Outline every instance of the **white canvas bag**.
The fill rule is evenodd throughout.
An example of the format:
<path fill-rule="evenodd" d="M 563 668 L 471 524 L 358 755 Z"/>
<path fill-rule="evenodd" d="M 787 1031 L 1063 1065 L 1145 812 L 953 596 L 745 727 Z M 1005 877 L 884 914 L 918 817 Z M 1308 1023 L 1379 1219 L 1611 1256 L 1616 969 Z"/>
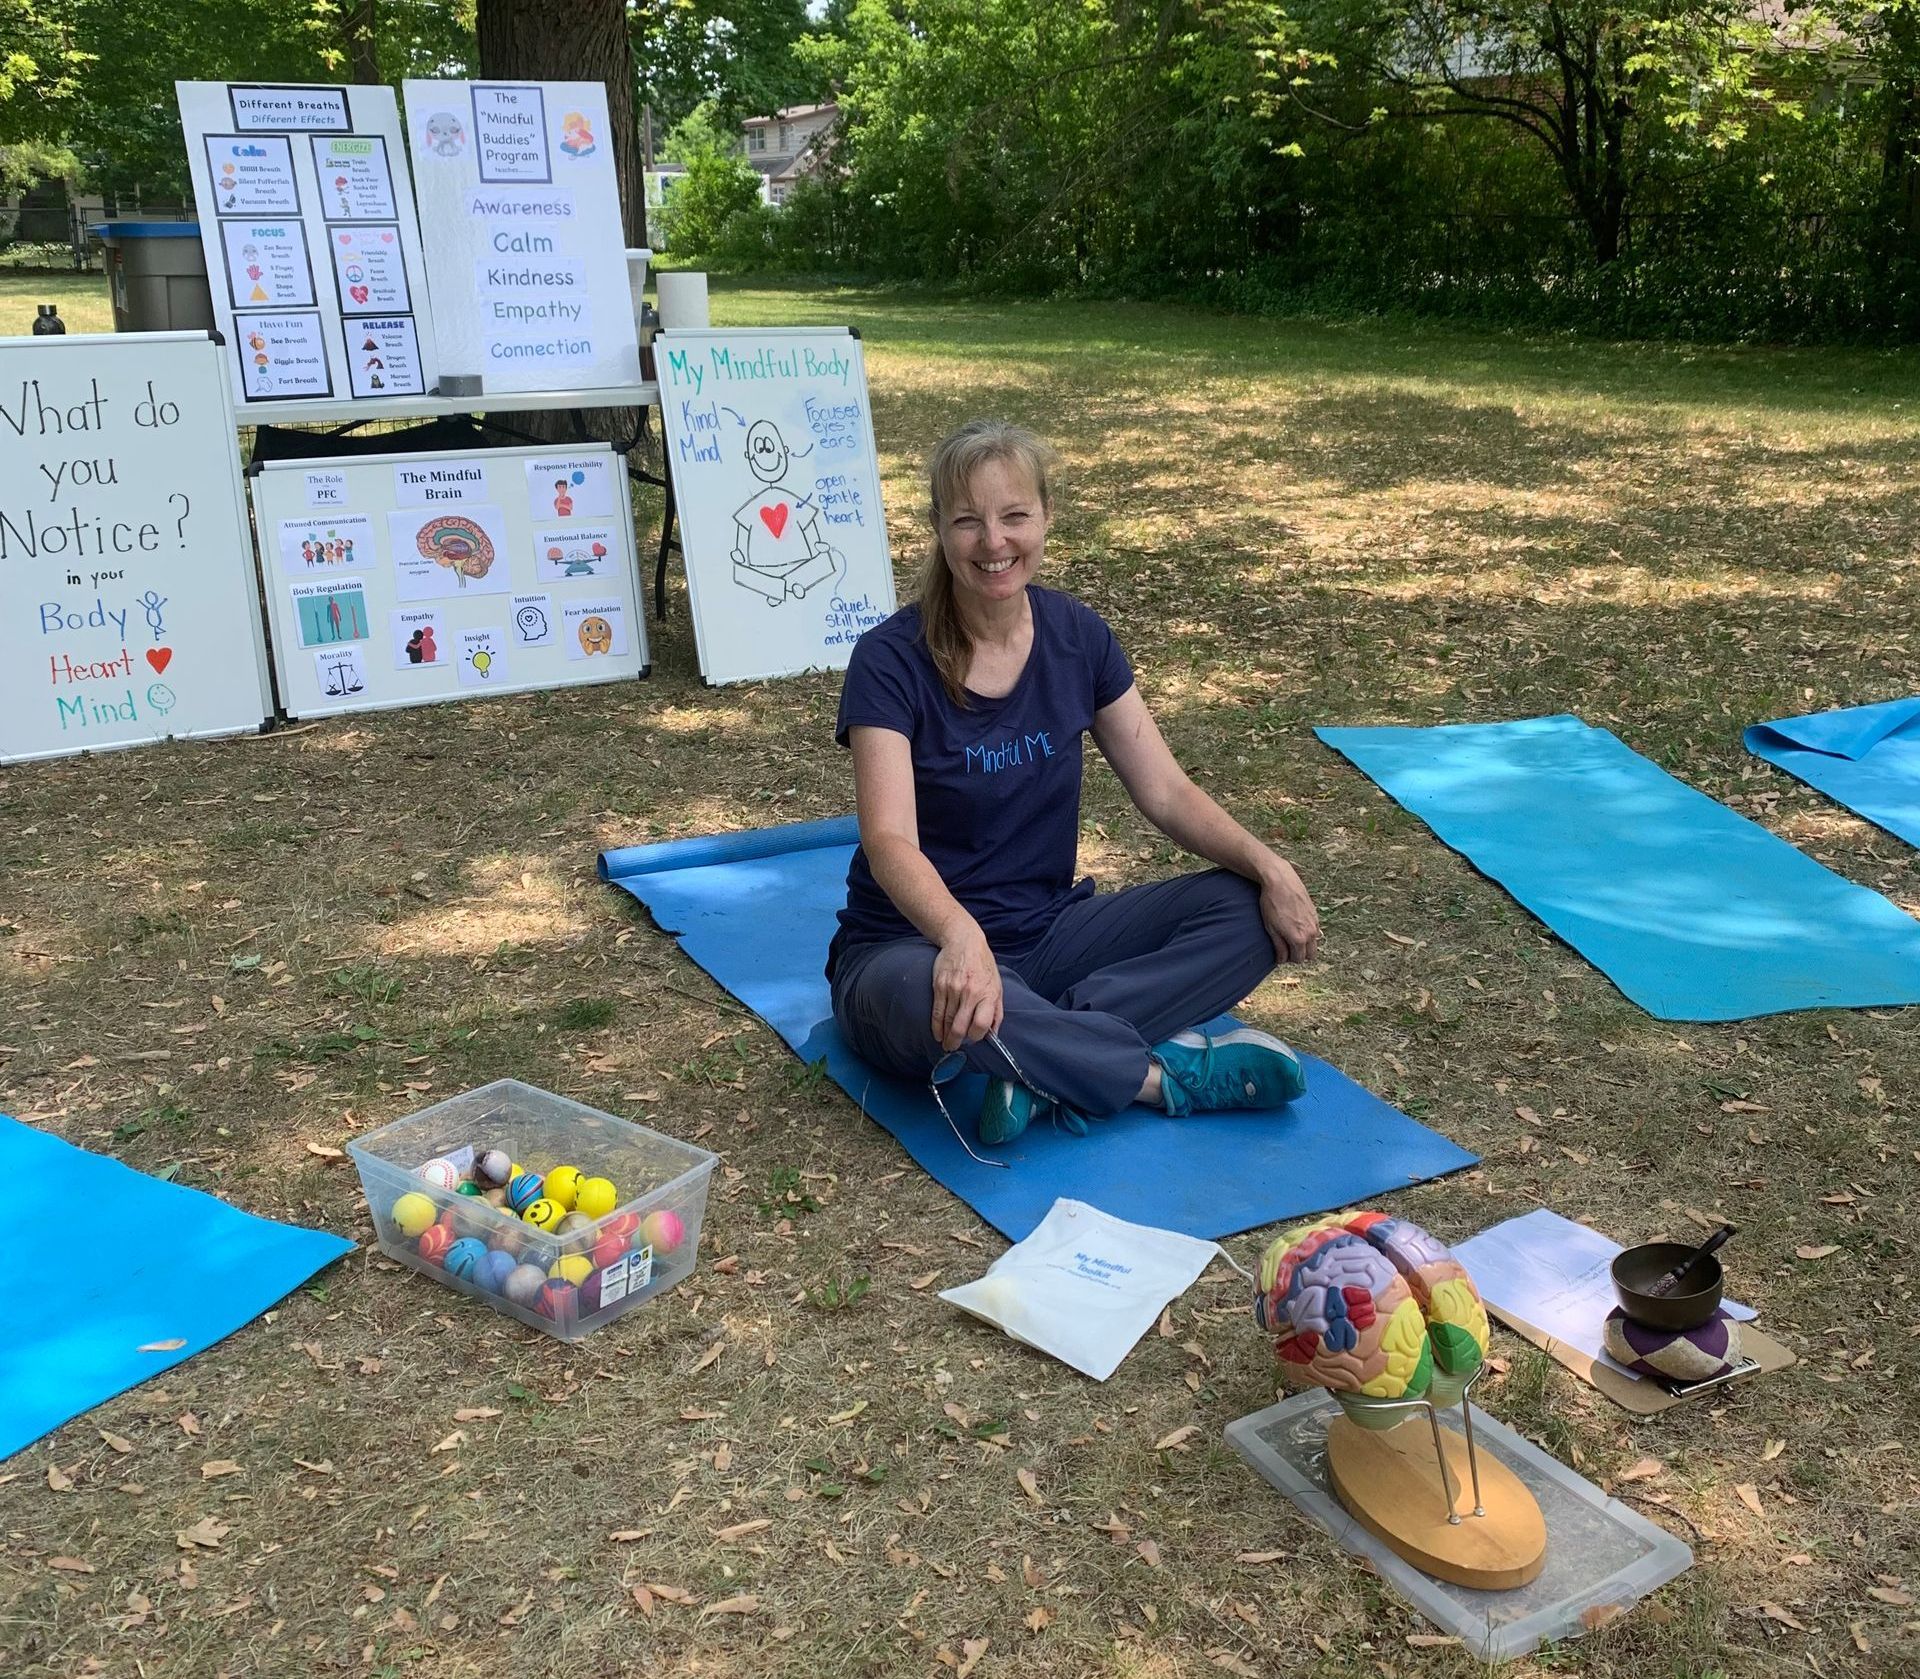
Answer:
<path fill-rule="evenodd" d="M 939 1297 L 998 1327 L 1017 1340 L 1044 1351 L 1098 1381 L 1106 1380 L 1170 1301 L 1185 1292 L 1217 1253 L 1233 1262 L 1216 1243 L 1120 1220 L 1086 1203 L 1060 1197 L 1036 1230 L 1001 1256 L 980 1279 L 943 1291 Z"/>

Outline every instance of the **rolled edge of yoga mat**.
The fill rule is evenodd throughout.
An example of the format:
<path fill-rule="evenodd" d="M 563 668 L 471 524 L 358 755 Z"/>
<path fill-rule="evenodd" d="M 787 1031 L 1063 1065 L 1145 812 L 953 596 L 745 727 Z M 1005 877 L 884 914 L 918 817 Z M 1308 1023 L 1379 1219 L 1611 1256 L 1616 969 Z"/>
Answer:
<path fill-rule="evenodd" d="M 848 815 L 834 818 L 622 848 L 601 853 L 597 862 L 597 877 L 604 882 L 681 869 L 747 861 L 801 851 L 859 843 L 857 817 Z"/>
<path fill-rule="evenodd" d="M 1920 695 L 1866 705 L 1777 719 L 1752 725 L 1743 732 L 1743 743 L 1749 752 L 1772 761 L 1773 752 L 1810 751 L 1857 761 L 1876 746 L 1920 720 Z"/>

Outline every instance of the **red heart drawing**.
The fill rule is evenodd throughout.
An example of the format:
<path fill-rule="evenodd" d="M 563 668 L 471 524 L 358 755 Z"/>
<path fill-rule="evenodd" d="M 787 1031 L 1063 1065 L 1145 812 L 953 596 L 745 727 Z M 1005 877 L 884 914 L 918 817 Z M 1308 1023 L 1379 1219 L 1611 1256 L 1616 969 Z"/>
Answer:
<path fill-rule="evenodd" d="M 356 285 L 349 288 L 350 295 L 354 301 L 365 304 L 369 299 L 369 288 L 363 285 Z"/>
<path fill-rule="evenodd" d="M 157 674 L 164 673 L 173 655 L 171 647 L 159 647 L 146 651 L 145 657 Z"/>
<path fill-rule="evenodd" d="M 347 246 L 351 245 L 352 239 L 352 235 L 348 233 L 343 233 L 337 236 L 339 241 L 343 246 Z"/>
<path fill-rule="evenodd" d="M 390 244 L 393 242 L 394 236 L 391 232 L 383 232 L 381 235 L 381 242 Z"/>
<path fill-rule="evenodd" d="M 788 519 L 790 509 L 787 504 L 782 503 L 772 507 L 762 507 L 759 511 L 759 516 L 776 540 L 782 536 Z"/>

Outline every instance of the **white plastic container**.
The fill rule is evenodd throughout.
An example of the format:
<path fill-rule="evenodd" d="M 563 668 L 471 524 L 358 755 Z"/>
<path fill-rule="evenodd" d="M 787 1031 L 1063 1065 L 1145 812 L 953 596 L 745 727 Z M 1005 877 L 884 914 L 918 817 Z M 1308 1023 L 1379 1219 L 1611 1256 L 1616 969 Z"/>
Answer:
<path fill-rule="evenodd" d="M 383 1253 L 536 1329 L 568 1342 L 578 1341 L 678 1283 L 694 1269 L 709 1183 L 717 1157 L 700 1148 L 518 1081 L 504 1079 L 443 1101 L 349 1143 Z M 614 1182 L 619 1204 L 589 1225 L 566 1233 L 542 1231 L 508 1210 L 420 1178 L 419 1169 L 433 1159 L 451 1159 L 465 1171 L 486 1150 L 499 1149 L 523 1169 L 543 1175 L 563 1164 Z M 500 1263 L 475 1256 L 501 1251 L 547 1275 L 550 1285 L 524 1304 L 482 1280 Z M 433 1204 L 436 1223 L 425 1236 L 409 1236 L 394 1219 L 395 1204 L 408 1195 L 421 1195 Z M 462 1249 L 451 1270 L 435 1227 L 483 1246 Z M 555 1271 L 563 1257 L 591 1267 L 576 1285 Z"/>

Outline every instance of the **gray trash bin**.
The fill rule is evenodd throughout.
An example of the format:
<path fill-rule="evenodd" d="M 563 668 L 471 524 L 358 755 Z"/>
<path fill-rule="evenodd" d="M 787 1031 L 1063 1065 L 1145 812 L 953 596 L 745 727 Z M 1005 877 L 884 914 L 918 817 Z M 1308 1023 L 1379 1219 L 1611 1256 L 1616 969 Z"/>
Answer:
<path fill-rule="evenodd" d="M 198 222 L 107 221 L 92 229 L 102 240 L 116 332 L 213 329 L 214 318 Z"/>

